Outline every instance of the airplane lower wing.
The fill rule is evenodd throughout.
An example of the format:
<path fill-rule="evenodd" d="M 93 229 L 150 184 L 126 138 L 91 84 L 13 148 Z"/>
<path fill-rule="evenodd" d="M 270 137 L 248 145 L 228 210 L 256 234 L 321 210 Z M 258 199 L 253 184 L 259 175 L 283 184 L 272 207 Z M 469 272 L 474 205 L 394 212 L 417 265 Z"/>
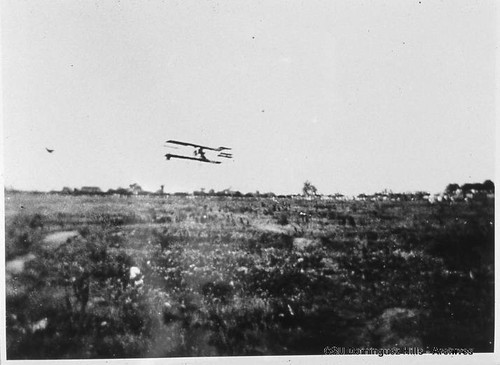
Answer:
<path fill-rule="evenodd" d="M 221 164 L 221 162 L 219 161 L 214 161 L 206 159 L 203 159 L 185 156 L 172 154 L 166 154 L 165 157 L 169 160 L 172 158 L 184 159 L 197 161 L 202 162 L 217 164 Z"/>

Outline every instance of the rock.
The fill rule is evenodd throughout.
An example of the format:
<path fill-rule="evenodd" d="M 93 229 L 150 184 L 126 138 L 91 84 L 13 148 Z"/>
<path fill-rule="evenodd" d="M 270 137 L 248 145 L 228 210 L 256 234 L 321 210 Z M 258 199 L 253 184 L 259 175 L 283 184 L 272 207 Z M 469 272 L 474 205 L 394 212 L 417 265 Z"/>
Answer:
<path fill-rule="evenodd" d="M 47 327 L 48 323 L 48 319 L 46 317 L 32 324 L 30 327 L 32 333 L 43 330 Z"/>
<path fill-rule="evenodd" d="M 135 287 L 142 287 L 143 283 L 144 285 L 143 276 L 139 268 L 135 266 L 132 266 L 129 271 L 129 278 L 132 283 L 133 283 Z"/>
<path fill-rule="evenodd" d="M 398 308 L 388 308 L 381 315 L 371 322 L 370 326 L 371 326 L 374 334 L 379 340 L 379 346 L 383 348 L 398 347 L 422 347 L 422 341 L 419 335 L 419 331 L 420 311 L 414 309 Z"/>
<path fill-rule="evenodd" d="M 129 272 L 129 279 L 132 280 L 136 280 L 141 274 L 141 272 L 139 268 L 135 266 L 131 266 Z"/>

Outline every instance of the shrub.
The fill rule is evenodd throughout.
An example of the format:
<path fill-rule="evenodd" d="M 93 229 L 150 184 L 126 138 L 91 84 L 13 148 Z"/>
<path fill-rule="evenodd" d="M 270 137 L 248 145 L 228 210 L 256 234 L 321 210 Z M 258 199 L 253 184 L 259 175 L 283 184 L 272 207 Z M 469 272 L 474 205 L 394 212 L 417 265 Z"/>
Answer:
<path fill-rule="evenodd" d="M 26 254 L 31 248 L 35 244 L 41 241 L 42 237 L 43 221 L 42 216 L 39 214 L 30 215 L 22 214 L 17 214 L 10 222 L 6 222 L 6 232 L 5 241 L 6 259 L 9 260 L 18 255 Z"/>
<path fill-rule="evenodd" d="M 277 220 L 278 224 L 282 225 L 286 225 L 290 223 L 289 222 L 288 215 L 285 213 L 281 213 L 280 215 L 279 213 Z"/>

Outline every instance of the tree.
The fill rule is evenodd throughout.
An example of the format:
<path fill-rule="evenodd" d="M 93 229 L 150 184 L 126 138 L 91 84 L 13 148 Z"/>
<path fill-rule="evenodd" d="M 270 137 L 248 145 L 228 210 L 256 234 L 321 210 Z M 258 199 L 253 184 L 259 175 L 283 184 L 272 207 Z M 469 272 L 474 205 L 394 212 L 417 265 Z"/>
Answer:
<path fill-rule="evenodd" d="M 450 183 L 452 184 L 448 184 L 445 190 L 445 193 L 452 195 L 459 189 L 460 189 L 460 187 L 459 185 L 455 183 Z"/>
<path fill-rule="evenodd" d="M 489 180 L 486 180 L 483 184 L 484 191 L 485 190 L 489 192 L 493 192 L 495 191 L 495 187 L 493 181 Z"/>
<path fill-rule="evenodd" d="M 305 181 L 302 189 L 303 195 L 308 196 L 313 196 L 317 194 L 317 189 L 309 180 Z"/>

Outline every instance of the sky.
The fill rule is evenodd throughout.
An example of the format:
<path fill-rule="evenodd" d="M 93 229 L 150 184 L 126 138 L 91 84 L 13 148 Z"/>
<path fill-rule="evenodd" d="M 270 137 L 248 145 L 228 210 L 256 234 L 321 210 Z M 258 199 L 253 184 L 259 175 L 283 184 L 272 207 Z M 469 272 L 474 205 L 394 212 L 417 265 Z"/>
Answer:
<path fill-rule="evenodd" d="M 98 186 L 105 190 L 137 183 L 147 190 L 156 191 L 163 184 L 166 192 L 229 188 L 243 192 L 300 193 L 305 180 L 311 181 L 320 193 L 367 194 L 387 189 L 398 192 L 423 190 L 433 192 L 443 191 L 448 183 L 482 182 L 495 177 L 495 89 L 496 5 L 494 0 L 289 1 L 65 0 L 2 0 L 1 7 L 3 150 L 3 177 L 5 186 L 25 190 L 59 190 L 65 187 Z M 163 146 L 170 138 L 204 145 L 232 147 L 234 158 L 219 165 L 180 160 L 165 161 L 165 153 L 193 152 L 189 149 L 172 150 Z"/>

